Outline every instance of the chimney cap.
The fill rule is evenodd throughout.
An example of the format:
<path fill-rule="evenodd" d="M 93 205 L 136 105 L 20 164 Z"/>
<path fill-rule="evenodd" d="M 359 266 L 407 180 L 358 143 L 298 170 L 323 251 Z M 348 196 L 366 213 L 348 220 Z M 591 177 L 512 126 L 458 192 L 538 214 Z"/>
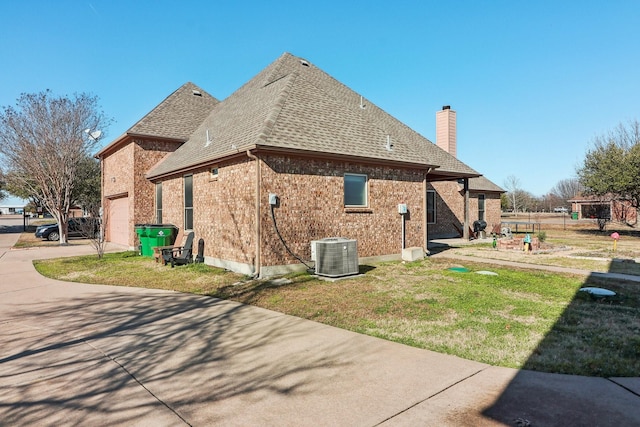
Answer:
<path fill-rule="evenodd" d="M 449 110 L 451 108 L 450 105 L 444 105 L 442 108 L 442 110 Z"/>

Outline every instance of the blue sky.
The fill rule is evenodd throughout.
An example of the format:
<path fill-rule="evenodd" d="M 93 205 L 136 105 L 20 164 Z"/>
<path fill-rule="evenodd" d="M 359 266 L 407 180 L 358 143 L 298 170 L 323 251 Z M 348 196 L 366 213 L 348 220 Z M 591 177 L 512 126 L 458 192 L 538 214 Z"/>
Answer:
<path fill-rule="evenodd" d="M 50 89 L 58 95 L 87 91 L 98 96 L 104 112 L 115 120 L 103 140 L 105 144 L 119 136 L 184 82 L 192 81 L 217 98 L 222 100 L 286 51 L 305 58 L 426 137 L 435 142 L 435 112 L 449 104 L 458 114 L 458 157 L 502 187 L 510 174 L 519 178 L 522 188 L 538 196 L 546 193 L 559 181 L 573 176 L 593 138 L 626 121 L 640 119 L 640 24 L 640 2 L 634 1 L 399 1 L 186 1 L 127 1 L 109 0 L 71 1 L 21 1 L 0 2 L 0 106 L 13 105 L 20 94 Z"/>

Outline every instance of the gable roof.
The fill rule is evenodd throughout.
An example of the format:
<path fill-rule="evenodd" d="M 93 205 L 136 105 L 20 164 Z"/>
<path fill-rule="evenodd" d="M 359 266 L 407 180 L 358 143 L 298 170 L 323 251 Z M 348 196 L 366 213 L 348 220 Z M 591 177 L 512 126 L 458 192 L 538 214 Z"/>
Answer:
<path fill-rule="evenodd" d="M 171 139 L 181 142 L 186 141 L 193 132 L 210 113 L 213 108 L 219 101 L 193 83 L 187 82 L 171 94 L 118 138 L 97 153 L 95 157 L 99 157 L 107 151 L 111 150 L 128 136 L 136 136 L 155 137 L 163 139 Z"/>
<path fill-rule="evenodd" d="M 315 156 L 333 156 L 377 163 L 388 163 L 413 167 L 434 168 L 429 176 L 434 179 L 480 176 L 477 172 L 304 59 L 285 53 L 226 99 L 215 106 L 187 141 L 150 171 L 147 177 L 151 179 L 188 170 L 246 150 L 276 151 Z"/>

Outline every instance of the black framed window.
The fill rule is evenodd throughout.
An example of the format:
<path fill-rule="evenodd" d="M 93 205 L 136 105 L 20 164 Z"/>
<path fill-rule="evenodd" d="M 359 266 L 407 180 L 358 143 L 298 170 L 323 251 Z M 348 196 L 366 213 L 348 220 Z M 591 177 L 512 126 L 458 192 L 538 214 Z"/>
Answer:
<path fill-rule="evenodd" d="M 155 186 L 155 195 L 156 217 L 156 223 L 158 224 L 162 224 L 162 182 L 158 182 Z"/>
<path fill-rule="evenodd" d="M 184 230 L 193 230 L 193 175 L 185 175 L 184 178 Z"/>
<path fill-rule="evenodd" d="M 433 190 L 427 190 L 427 209 L 426 207 L 427 223 L 432 224 L 436 223 L 436 192 Z"/>

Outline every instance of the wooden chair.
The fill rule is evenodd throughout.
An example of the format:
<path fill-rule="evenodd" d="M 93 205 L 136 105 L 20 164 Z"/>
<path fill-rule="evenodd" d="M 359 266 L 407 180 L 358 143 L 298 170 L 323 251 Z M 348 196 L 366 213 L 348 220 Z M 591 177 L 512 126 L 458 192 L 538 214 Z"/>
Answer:
<path fill-rule="evenodd" d="M 181 265 L 188 264 L 193 262 L 192 252 L 194 236 L 194 232 L 189 232 L 183 246 L 175 246 L 170 249 L 163 249 L 162 254 L 163 260 L 165 265 L 170 262 L 172 268 L 176 265 Z"/>
<path fill-rule="evenodd" d="M 172 245 L 164 246 L 157 246 L 153 247 L 154 253 L 154 258 L 157 263 L 162 258 L 163 250 L 172 249 L 178 247 L 183 246 L 185 242 L 184 229 L 179 229 L 178 233 Z M 167 263 L 163 260 L 164 266 Z"/>

